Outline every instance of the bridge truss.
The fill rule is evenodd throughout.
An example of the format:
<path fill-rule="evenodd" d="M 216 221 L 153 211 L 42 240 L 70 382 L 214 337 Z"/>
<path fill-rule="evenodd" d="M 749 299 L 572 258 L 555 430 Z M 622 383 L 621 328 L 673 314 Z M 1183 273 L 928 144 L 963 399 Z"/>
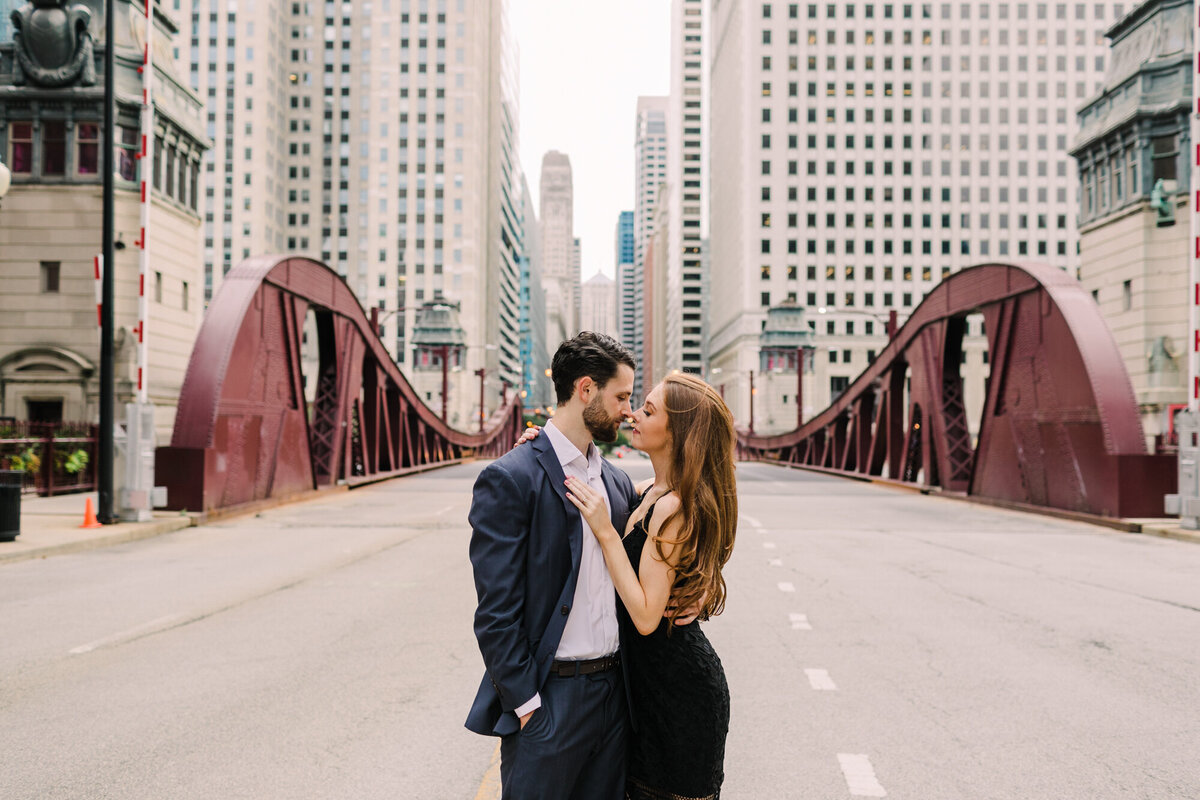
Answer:
<path fill-rule="evenodd" d="M 1175 490 L 1175 456 L 1148 453 L 1133 389 L 1117 346 L 1092 297 L 1076 281 L 1059 269 L 1040 264 L 989 264 L 966 269 L 947 278 L 928 295 L 875 360 L 832 405 L 794 431 L 769 437 L 739 432 L 739 456 L 867 478 L 877 478 L 1015 505 L 1044 507 L 1111 517 L 1163 516 L 1163 495 Z M 989 371 L 977 438 L 969 431 L 961 370 L 968 315 L 982 314 L 988 347 Z"/>
<path fill-rule="evenodd" d="M 519 435 L 523 418 L 516 394 L 490 417 L 481 433 L 466 433 L 451 428 L 423 403 L 390 356 L 352 291 L 335 271 L 315 260 L 286 256 L 264 256 L 248 259 L 229 272 L 208 310 L 187 369 L 170 446 L 157 448 L 156 484 L 168 486 L 169 508 L 205 511 L 232 508 L 344 484 L 355 485 L 452 463 L 472 456 L 493 457 L 505 452 Z M 305 373 L 305 328 L 317 341 L 307 346 L 318 355 Z"/>

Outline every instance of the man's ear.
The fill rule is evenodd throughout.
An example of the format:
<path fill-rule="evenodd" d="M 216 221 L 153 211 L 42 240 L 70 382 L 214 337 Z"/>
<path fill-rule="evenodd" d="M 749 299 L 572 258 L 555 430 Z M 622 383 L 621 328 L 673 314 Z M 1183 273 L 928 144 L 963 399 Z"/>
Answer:
<path fill-rule="evenodd" d="M 577 380 L 575 386 L 575 396 L 579 398 L 581 402 L 586 403 L 586 395 L 588 389 L 595 386 L 595 381 L 589 376 L 584 375 Z"/>

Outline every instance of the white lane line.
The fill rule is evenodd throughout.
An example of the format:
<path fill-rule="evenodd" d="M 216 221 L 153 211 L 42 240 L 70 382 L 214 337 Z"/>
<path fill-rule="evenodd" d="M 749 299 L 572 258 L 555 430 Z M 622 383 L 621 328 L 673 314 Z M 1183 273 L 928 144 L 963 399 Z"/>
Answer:
<path fill-rule="evenodd" d="M 779 590 L 783 592 L 795 592 L 795 588 L 792 582 L 779 582 L 778 585 Z"/>
<path fill-rule="evenodd" d="M 776 544 L 772 542 L 763 542 L 762 545 L 764 549 L 776 549 Z"/>
<path fill-rule="evenodd" d="M 810 624 L 806 615 L 797 613 L 789 613 L 789 619 L 793 630 L 812 630 L 811 624 Z"/>
<path fill-rule="evenodd" d="M 754 528 L 762 528 L 762 524 L 758 520 L 754 518 L 744 514 L 740 514 L 739 517 L 744 520 Z"/>
<path fill-rule="evenodd" d="M 782 559 L 777 558 L 773 558 L 769 560 L 769 566 L 782 566 Z"/>
<path fill-rule="evenodd" d="M 836 691 L 837 687 L 830 677 L 827 670 L 821 669 L 804 669 L 805 673 L 809 680 L 811 688 L 815 690 L 828 691 Z"/>
<path fill-rule="evenodd" d="M 876 777 L 868 756 L 864 754 L 838 754 L 838 759 L 851 795 L 867 797 L 885 797 L 887 793 L 878 781 Z"/>
<path fill-rule="evenodd" d="M 173 623 L 183 618 L 182 615 L 176 614 L 162 617 L 121 632 L 69 650 L 69 654 L 82 654 L 90 652 L 105 646 L 136 637 L 141 634 L 150 632 L 160 628 L 164 628 Z"/>
<path fill-rule="evenodd" d="M 456 508 L 460 508 L 460 504 L 453 504 L 443 508 L 436 512 L 431 515 L 433 518 L 437 518 Z"/>

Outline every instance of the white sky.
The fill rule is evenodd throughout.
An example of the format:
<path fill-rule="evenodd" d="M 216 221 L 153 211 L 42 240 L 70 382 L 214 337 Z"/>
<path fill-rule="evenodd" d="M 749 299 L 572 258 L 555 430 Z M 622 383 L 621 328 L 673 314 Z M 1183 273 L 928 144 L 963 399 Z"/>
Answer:
<path fill-rule="evenodd" d="M 637 96 L 669 93 L 670 0 L 510 0 L 510 18 L 519 50 L 520 88 L 520 156 L 536 206 L 542 156 L 554 148 L 570 156 L 574 181 L 574 230 L 582 245 L 582 280 L 586 280 L 598 272 L 614 276 L 614 232 L 619 212 L 634 209 L 634 140 Z"/>

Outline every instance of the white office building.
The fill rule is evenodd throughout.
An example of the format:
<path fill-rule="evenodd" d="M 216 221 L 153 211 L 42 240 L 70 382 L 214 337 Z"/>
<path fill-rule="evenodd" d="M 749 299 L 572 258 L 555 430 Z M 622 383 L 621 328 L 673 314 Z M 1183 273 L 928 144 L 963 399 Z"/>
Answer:
<path fill-rule="evenodd" d="M 541 236 L 542 279 L 545 292 L 547 328 L 546 339 L 548 349 L 552 354 L 561 342 L 578 332 L 578 324 L 575 265 L 576 261 L 576 239 L 573 232 L 573 179 L 569 156 L 557 151 L 548 151 L 543 158 L 540 181 L 540 200 L 539 204 Z"/>
<path fill-rule="evenodd" d="M 716 3 L 712 28 L 711 117 L 711 371 L 741 424 L 747 422 L 750 372 L 759 369 L 759 340 L 768 308 L 791 297 L 806 309 L 815 329 L 817 375 L 811 403 L 819 411 L 859 373 L 886 343 L 883 320 L 895 308 L 902 320 L 943 277 L 963 267 L 986 262 L 1039 261 L 1077 273 L 1077 181 L 1074 161 L 1067 152 L 1076 134 L 1075 111 L 1101 87 L 1108 53 L 1104 33 L 1131 4 L 1000 2 L 908 3 Z"/>
<path fill-rule="evenodd" d="M 365 0 L 353 3 L 269 1 L 239 5 L 207 0 L 183 0 L 182 14 L 191 22 L 190 82 L 208 104 L 207 131 L 214 144 L 204 169 L 206 294 L 212 296 L 224 271 L 253 253 L 294 252 L 320 259 L 341 273 L 365 307 L 379 309 L 383 341 L 427 402 L 440 408 L 441 380 L 439 356 L 413 344 L 415 313 L 426 302 L 443 301 L 458 306 L 464 346 L 452 355 L 448 421 L 468 428 L 478 416 L 478 368 L 487 369 L 488 411 L 499 401 L 504 380 L 515 385 L 520 379 L 519 306 L 520 215 L 521 170 L 518 161 L 517 52 L 508 26 L 507 0 Z"/>
<path fill-rule="evenodd" d="M 644 319 L 650 311 L 644 300 L 645 266 L 648 246 L 655 232 L 654 221 L 660 193 L 667 182 L 668 168 L 667 117 L 670 97 L 644 96 L 638 98 L 635 129 L 635 199 L 633 213 L 633 265 L 622 284 L 631 288 L 621 294 L 635 307 L 621 311 L 622 316 L 631 316 L 642 331 L 648 323 Z M 639 365 L 635 381 L 635 391 L 649 390 L 648 379 L 642 366 L 646 356 L 644 349 L 644 333 L 640 332 L 636 335 L 634 353 Z"/>
<path fill-rule="evenodd" d="M 702 133 L 707 120 L 707 80 L 709 60 L 704 2 L 700 0 L 672 0 L 671 87 L 667 112 L 668 168 L 666 186 L 666 215 L 670 222 L 670 234 L 667 242 L 666 359 L 670 368 L 697 374 L 703 373 L 706 302 L 703 290 L 705 282 L 702 243 L 707 236 L 707 161 Z"/>

